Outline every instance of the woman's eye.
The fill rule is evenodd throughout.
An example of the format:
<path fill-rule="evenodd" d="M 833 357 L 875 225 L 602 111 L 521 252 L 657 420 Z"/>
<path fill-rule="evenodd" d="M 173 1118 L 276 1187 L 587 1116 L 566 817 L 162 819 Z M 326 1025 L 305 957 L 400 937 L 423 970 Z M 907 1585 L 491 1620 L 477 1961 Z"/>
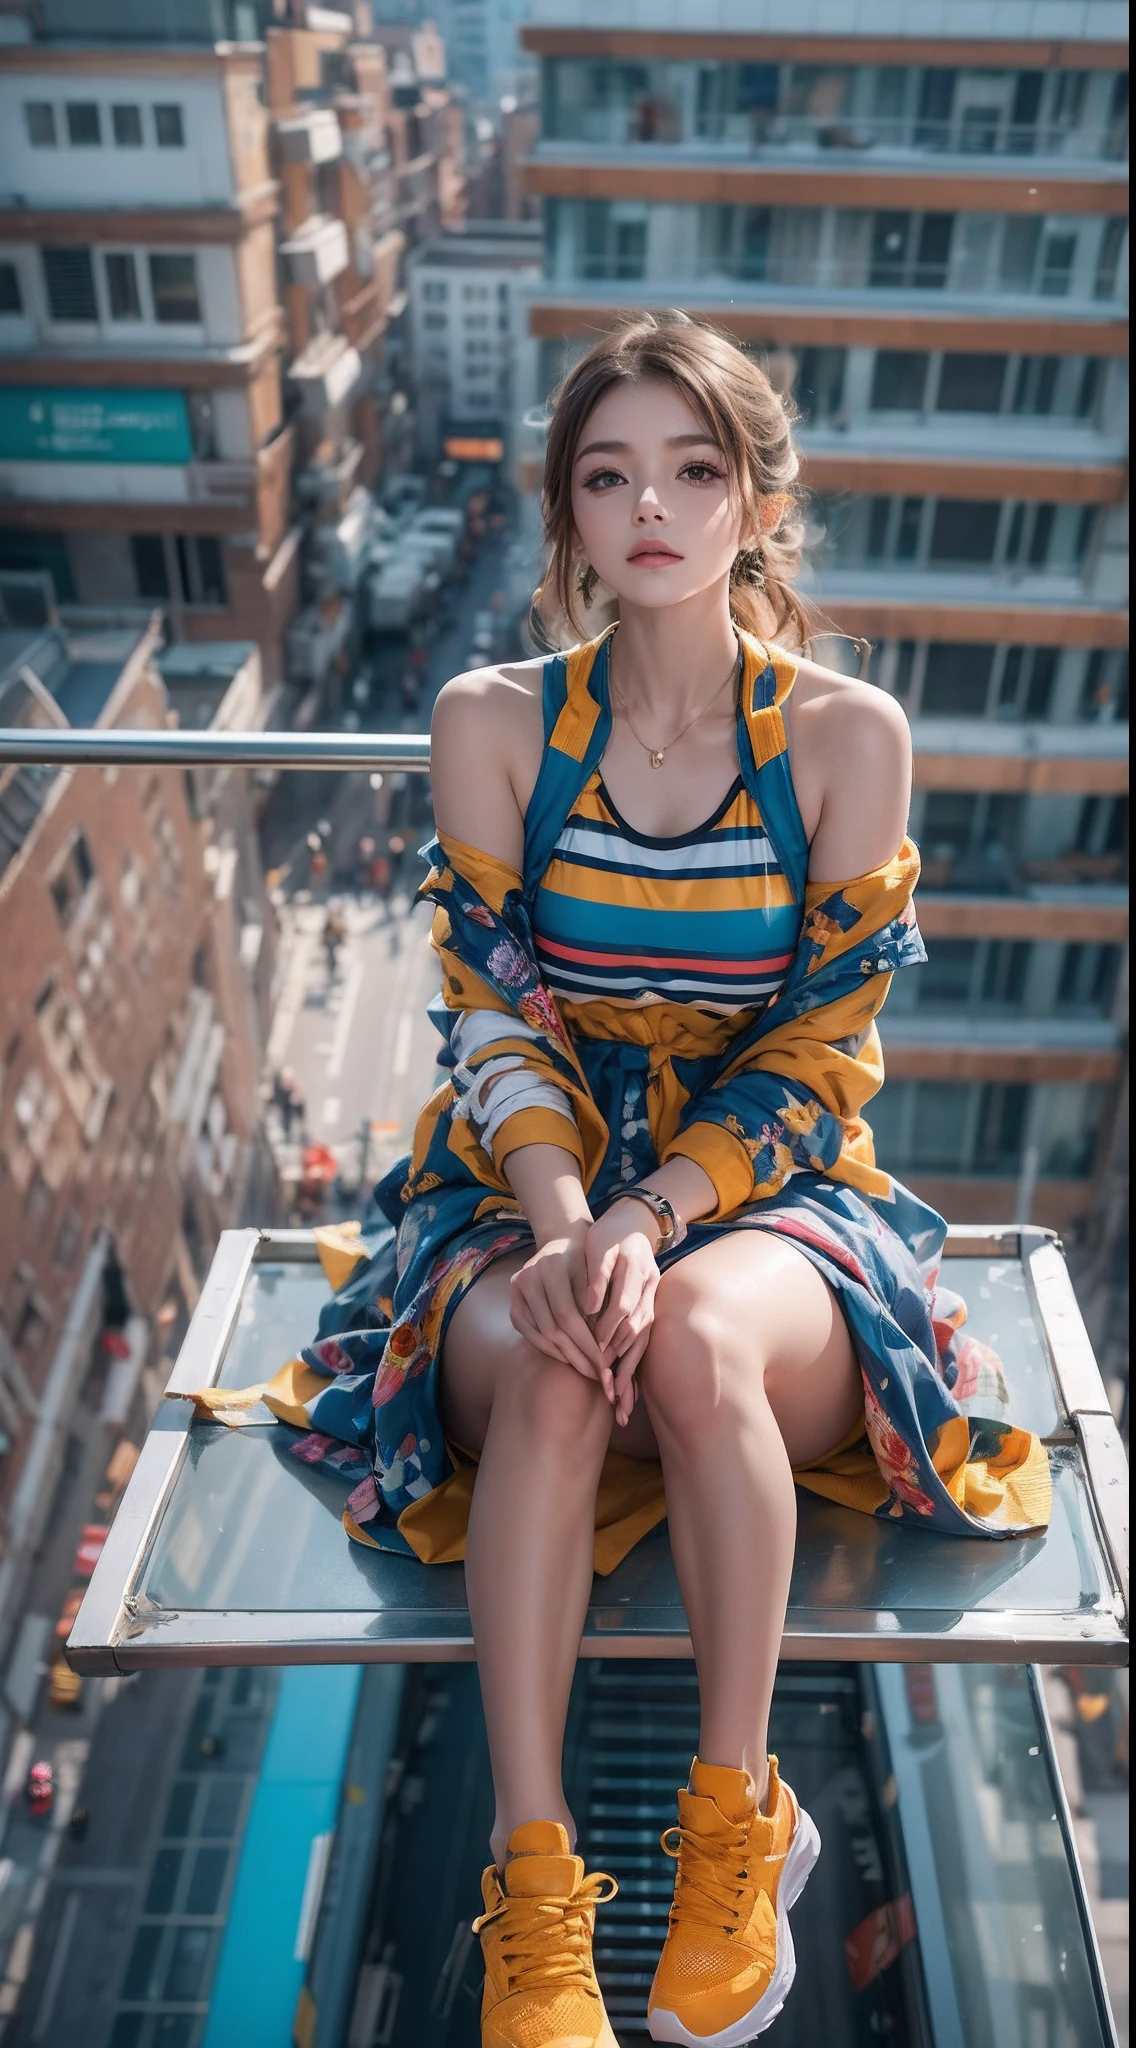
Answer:
<path fill-rule="evenodd" d="M 621 483 L 625 480 L 620 473 L 610 469 L 606 469 L 592 473 L 583 480 L 583 488 L 590 490 L 601 488 L 605 489 Z"/>
<path fill-rule="evenodd" d="M 685 465 L 680 474 L 696 484 L 704 483 L 714 480 L 719 480 L 721 472 L 712 465 L 707 463 L 695 462 Z"/>

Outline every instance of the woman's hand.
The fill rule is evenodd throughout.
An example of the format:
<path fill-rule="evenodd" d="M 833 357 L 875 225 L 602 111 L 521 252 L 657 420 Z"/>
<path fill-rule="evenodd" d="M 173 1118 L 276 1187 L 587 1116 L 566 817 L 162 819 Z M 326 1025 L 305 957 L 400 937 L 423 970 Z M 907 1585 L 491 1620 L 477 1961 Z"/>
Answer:
<path fill-rule="evenodd" d="M 582 1300 L 612 1384 L 611 1399 L 619 1426 L 626 1426 L 635 1405 L 634 1373 L 649 1341 L 659 1272 L 655 1257 L 659 1234 L 655 1218 L 642 1202 L 616 1201 L 587 1231 L 584 1248 L 588 1284 Z"/>
<path fill-rule="evenodd" d="M 546 1239 L 512 1278 L 510 1318 L 517 1331 L 546 1356 L 569 1364 L 584 1376 L 599 1381 L 609 1402 L 616 1402 L 612 1368 L 584 1315 L 583 1304 L 588 1284 L 585 1248 L 590 1228 L 590 1217 L 562 1227 L 557 1234 Z"/>

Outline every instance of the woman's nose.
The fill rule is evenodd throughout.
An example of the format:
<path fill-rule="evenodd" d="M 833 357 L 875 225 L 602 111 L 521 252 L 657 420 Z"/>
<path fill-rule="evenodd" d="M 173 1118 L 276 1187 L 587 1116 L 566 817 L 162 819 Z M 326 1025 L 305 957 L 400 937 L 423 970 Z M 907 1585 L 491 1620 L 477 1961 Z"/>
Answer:
<path fill-rule="evenodd" d="M 641 494 L 636 510 L 636 518 L 641 521 L 656 521 L 662 523 L 669 523 L 670 514 L 659 500 L 653 487 L 646 487 Z"/>

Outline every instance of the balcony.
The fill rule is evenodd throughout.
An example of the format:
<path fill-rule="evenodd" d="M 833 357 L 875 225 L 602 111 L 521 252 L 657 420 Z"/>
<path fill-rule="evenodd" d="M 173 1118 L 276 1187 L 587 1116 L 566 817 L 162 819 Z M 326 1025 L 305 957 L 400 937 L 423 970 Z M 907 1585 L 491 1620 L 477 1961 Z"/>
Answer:
<path fill-rule="evenodd" d="M 276 132 L 284 162 L 314 166 L 337 160 L 343 154 L 343 138 L 336 114 L 331 109 L 319 107 L 276 121 Z"/>
<path fill-rule="evenodd" d="M 279 245 L 287 264 L 290 283 L 309 289 L 317 289 L 329 284 L 349 266 L 350 253 L 347 229 L 343 222 L 330 216 L 314 215 Z"/>
<path fill-rule="evenodd" d="M 325 332 L 315 336 L 291 365 L 287 374 L 301 391 L 305 412 L 311 417 L 318 417 L 345 403 L 353 395 L 362 375 L 362 362 L 358 351 L 340 334 Z"/>

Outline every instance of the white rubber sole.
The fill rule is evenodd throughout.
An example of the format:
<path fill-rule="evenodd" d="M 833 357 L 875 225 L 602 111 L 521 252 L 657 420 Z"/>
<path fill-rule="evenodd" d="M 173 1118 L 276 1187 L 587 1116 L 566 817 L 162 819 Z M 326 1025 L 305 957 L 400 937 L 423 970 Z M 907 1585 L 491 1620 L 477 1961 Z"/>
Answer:
<path fill-rule="evenodd" d="M 726 2028 L 709 2035 L 693 2034 L 673 2011 L 658 2008 L 649 2014 L 648 2029 L 652 2041 L 677 2044 L 682 2048 L 741 2048 L 765 2032 L 779 2015 L 794 1981 L 796 1961 L 788 1914 L 801 1895 L 821 1851 L 819 1831 L 809 1815 L 800 1808 L 797 1828 L 787 1855 L 778 1894 L 777 1933 L 777 1963 L 769 1984 L 750 2012 Z"/>

